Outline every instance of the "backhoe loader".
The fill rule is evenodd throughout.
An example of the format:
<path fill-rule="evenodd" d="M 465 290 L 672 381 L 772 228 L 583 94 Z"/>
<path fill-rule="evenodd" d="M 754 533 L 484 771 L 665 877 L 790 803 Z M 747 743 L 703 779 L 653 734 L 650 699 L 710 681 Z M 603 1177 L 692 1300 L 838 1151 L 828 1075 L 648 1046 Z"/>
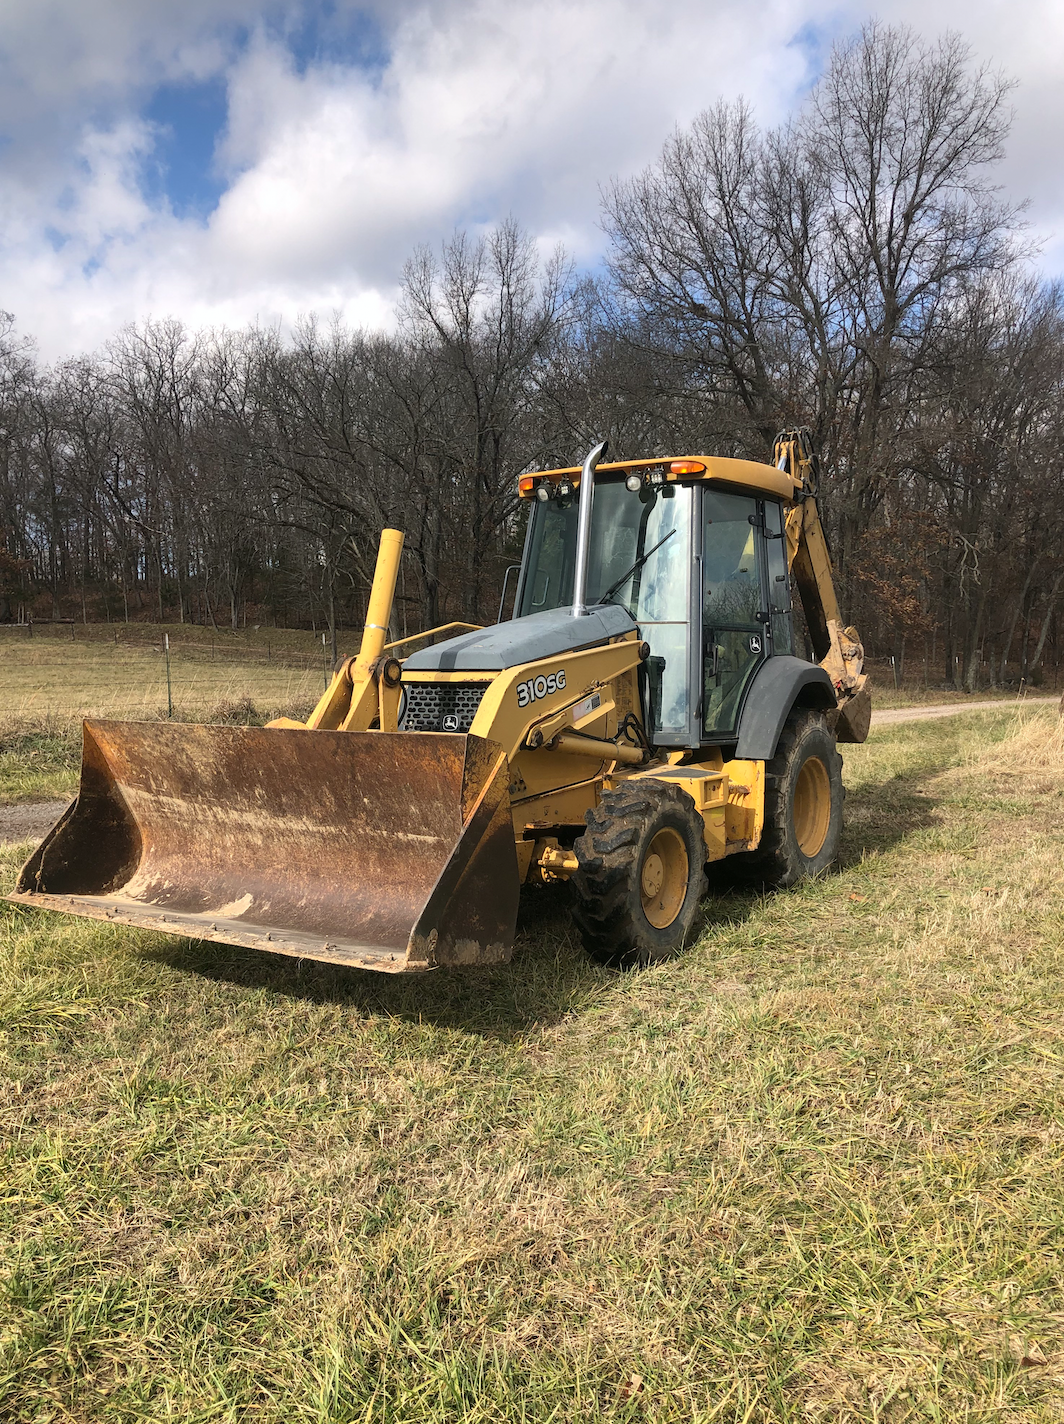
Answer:
<path fill-rule="evenodd" d="M 816 464 L 806 431 L 787 431 L 775 443 L 773 464 L 711 456 L 603 462 L 604 442 L 578 466 L 520 475 L 517 492 L 531 507 L 512 620 L 486 627 L 455 623 L 391 645 L 386 642 L 403 534 L 383 531 L 359 655 L 344 661 L 306 724 L 282 718 L 264 728 L 86 721 L 79 795 L 22 869 L 12 901 L 175 934 L 390 972 L 505 961 L 511 954 L 521 884 L 569 881 L 575 923 L 591 956 L 610 966 L 642 965 L 673 955 L 693 937 L 708 864 L 736 856 L 761 882 L 783 887 L 824 870 L 836 855 L 842 811 L 840 742 L 865 740 L 871 700 L 859 636 L 841 621 L 816 500 Z M 792 579 L 801 597 L 815 662 L 795 654 L 790 595 Z"/>

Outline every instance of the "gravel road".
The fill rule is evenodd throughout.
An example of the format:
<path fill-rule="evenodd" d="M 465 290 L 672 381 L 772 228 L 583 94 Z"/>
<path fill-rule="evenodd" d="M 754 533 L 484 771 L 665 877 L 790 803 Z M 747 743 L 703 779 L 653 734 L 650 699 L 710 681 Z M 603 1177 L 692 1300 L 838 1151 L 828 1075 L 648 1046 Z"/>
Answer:
<path fill-rule="evenodd" d="M 4 845 L 39 841 L 67 807 L 67 801 L 50 801 L 39 803 L 28 803 L 9 806 L 0 806 L 0 848 Z"/>

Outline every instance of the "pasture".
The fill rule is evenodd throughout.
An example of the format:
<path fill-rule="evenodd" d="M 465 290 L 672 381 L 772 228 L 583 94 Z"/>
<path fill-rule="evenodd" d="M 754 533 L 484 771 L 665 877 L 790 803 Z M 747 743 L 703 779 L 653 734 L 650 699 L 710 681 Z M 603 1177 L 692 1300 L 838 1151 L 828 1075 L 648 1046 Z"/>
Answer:
<path fill-rule="evenodd" d="M 317 634 L 290 630 L 213 631 L 187 625 L 75 625 L 36 629 L 32 638 L 13 628 L 0 632 L 0 732 L 4 728 L 77 723 L 83 716 L 140 719 L 168 715 L 165 636 L 170 640 L 171 692 L 175 718 L 200 720 L 212 711 L 248 701 L 268 712 L 314 704 L 324 687 L 327 655 Z M 347 636 L 343 653 L 357 650 L 357 636 Z"/>
<path fill-rule="evenodd" d="M 1064 739 L 1050 709 L 1008 709 L 883 729 L 846 756 L 848 826 L 838 873 L 792 892 L 756 898 L 716 881 L 698 942 L 679 961 L 623 976 L 584 963 L 560 896 L 529 895 L 512 964 L 397 980 L 0 907 L 0 1109 L 5 1155 L 0 1184 L 0 1417 L 16 1420 L 433 1421 L 1052 1421 L 1064 1410 L 1060 1253 L 1064 1223 L 1064 887 Z M 27 847 L 0 852 L 5 888 Z"/>

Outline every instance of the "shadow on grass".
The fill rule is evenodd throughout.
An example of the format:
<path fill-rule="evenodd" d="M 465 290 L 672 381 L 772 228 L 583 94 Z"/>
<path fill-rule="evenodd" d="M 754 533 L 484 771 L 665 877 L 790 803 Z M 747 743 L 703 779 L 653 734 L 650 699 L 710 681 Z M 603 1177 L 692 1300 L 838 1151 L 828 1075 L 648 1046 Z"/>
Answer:
<path fill-rule="evenodd" d="M 837 865 L 841 871 L 861 861 L 865 856 L 889 852 L 915 832 L 931 826 L 935 821 L 935 813 L 941 799 L 929 785 L 932 778 L 944 769 L 937 765 L 930 773 L 917 775 L 897 774 L 880 782 L 868 783 L 848 791 L 845 806 L 844 824 Z"/>
<path fill-rule="evenodd" d="M 522 1034 L 537 1024 L 553 1024 L 595 1006 L 639 972 L 603 969 L 587 960 L 569 914 L 567 888 L 523 890 L 513 958 L 509 964 L 393 976 L 192 940 L 172 941 L 143 952 L 146 958 L 213 980 L 302 999 L 314 1004 L 344 1004 L 371 1016 L 384 1015 L 487 1036 L 507 1038 Z M 898 775 L 880 783 L 869 783 L 849 793 L 837 874 L 870 853 L 884 853 L 932 820 L 936 801 L 912 780 Z M 759 879 L 735 859 L 709 867 L 709 892 L 698 923 L 699 937 L 743 923 L 759 910 Z"/>
<path fill-rule="evenodd" d="M 525 1032 L 536 1024 L 551 1024 L 590 1007 L 609 991 L 617 976 L 588 962 L 571 924 L 565 888 L 523 890 L 512 961 L 504 965 L 444 969 L 422 974 L 387 975 L 194 940 L 179 940 L 143 952 L 147 958 L 218 981 L 295 997 L 317 1004 L 342 1004 L 372 1016 L 384 1015 L 505 1039 Z"/>
<path fill-rule="evenodd" d="M 537 1025 L 551 1025 L 591 1009 L 644 970 L 617 971 L 596 965 L 587 958 L 570 918 L 568 890 L 562 887 L 523 890 L 512 961 L 504 965 L 445 969 L 425 974 L 386 975 L 189 939 L 177 940 L 142 951 L 143 958 L 212 980 L 302 999 L 310 1003 L 347 1005 L 369 1016 L 385 1015 L 491 1037 L 512 1038 Z M 699 937 L 717 927 L 741 923 L 757 908 L 757 897 L 729 895 L 723 899 L 711 894 L 703 904 L 698 930 Z"/>

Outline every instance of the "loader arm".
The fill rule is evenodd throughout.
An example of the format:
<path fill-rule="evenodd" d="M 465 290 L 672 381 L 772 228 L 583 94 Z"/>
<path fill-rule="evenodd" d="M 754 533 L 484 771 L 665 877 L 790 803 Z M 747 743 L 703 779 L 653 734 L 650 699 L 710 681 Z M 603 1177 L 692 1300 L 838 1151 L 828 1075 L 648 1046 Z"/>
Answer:
<path fill-rule="evenodd" d="M 785 431 L 777 437 L 774 448 L 775 467 L 790 474 L 800 486 L 786 520 L 788 562 L 798 588 L 815 656 L 831 679 L 837 698 L 836 737 L 841 742 L 863 742 L 867 737 L 871 712 L 871 698 L 867 674 L 863 671 L 864 651 L 857 629 L 843 623 L 834 584 L 831 559 L 816 500 L 818 476 L 816 459 L 807 429 Z"/>
<path fill-rule="evenodd" d="M 399 648 L 446 633 L 479 628 L 474 624 L 455 622 L 386 644 L 404 539 L 402 531 L 385 528 L 381 534 L 365 624 L 358 654 L 344 660 L 335 671 L 328 687 L 305 723 L 281 716 L 268 724 L 273 729 L 294 729 L 364 731 L 372 727 L 394 733 L 398 728 L 400 661 L 391 654 Z"/>

